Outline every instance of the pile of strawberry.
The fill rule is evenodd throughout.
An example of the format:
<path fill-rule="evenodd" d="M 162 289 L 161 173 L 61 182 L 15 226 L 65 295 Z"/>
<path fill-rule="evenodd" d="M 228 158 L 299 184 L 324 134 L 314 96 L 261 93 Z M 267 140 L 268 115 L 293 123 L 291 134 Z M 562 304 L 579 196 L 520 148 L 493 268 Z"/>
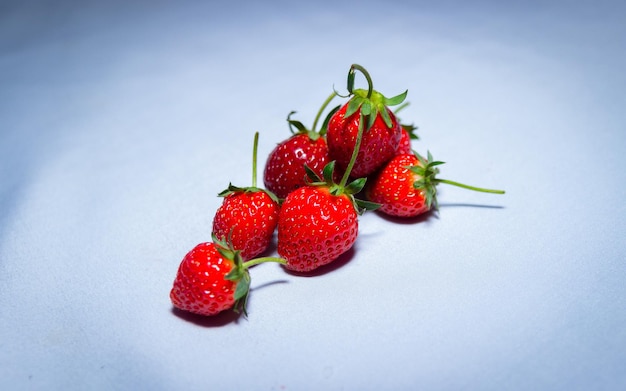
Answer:
<path fill-rule="evenodd" d="M 353 64 L 349 70 L 347 86 L 348 96 L 340 96 L 334 91 L 320 107 L 311 130 L 292 118 L 293 112 L 286 118 L 293 135 L 280 143 L 268 156 L 264 172 L 265 189 L 257 187 L 256 172 L 258 133 L 254 137 L 252 186 L 243 188 L 231 185 L 218 195 L 224 198 L 213 219 L 212 241 L 199 244 L 184 257 L 179 267 L 170 295 L 173 305 L 180 310 L 210 316 L 231 308 L 245 311 L 250 282 L 250 267 L 265 262 L 277 262 L 293 273 L 307 273 L 333 261 L 352 247 L 358 236 L 358 217 L 366 211 L 376 209 L 381 213 L 399 217 L 414 217 L 437 207 L 436 187 L 440 182 L 478 191 L 501 194 L 505 191 L 479 188 L 436 177 L 443 162 L 434 161 L 429 152 L 425 158 L 411 149 L 414 126 L 401 124 L 395 114 L 402 106 L 408 92 L 389 98 L 374 90 L 370 74 L 361 65 Z M 334 97 L 349 99 L 346 103 L 329 111 L 320 131 L 316 131 L 317 123 Z M 274 236 L 277 229 L 277 250 L 279 257 L 257 257 L 266 251 Z M 356 72 L 360 72 L 368 82 L 368 89 L 354 89 Z"/>

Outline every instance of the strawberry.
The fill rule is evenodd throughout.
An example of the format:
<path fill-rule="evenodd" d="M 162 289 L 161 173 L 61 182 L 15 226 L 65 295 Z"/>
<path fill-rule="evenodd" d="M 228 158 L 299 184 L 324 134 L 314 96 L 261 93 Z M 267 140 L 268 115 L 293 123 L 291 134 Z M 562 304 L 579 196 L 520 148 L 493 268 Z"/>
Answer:
<path fill-rule="evenodd" d="M 409 154 L 413 153 L 412 144 L 412 140 L 418 140 L 419 138 L 415 132 L 418 128 L 412 124 L 408 124 L 402 123 L 397 115 L 400 111 L 409 105 L 409 102 L 405 102 L 393 111 L 396 117 L 401 123 L 402 133 L 398 146 L 396 150 L 396 155 L 403 154 Z"/>
<path fill-rule="evenodd" d="M 366 70 L 357 64 L 352 64 L 348 76 L 348 91 L 352 98 L 339 109 L 330 119 L 327 132 L 327 140 L 331 159 L 336 161 L 339 168 L 345 171 L 356 143 L 358 129 L 361 123 L 365 122 L 366 126 L 357 158 L 352 171 L 353 177 L 366 177 L 374 172 L 392 158 L 396 153 L 402 134 L 402 129 L 394 114 L 388 107 L 402 103 L 406 96 L 407 91 L 392 98 L 388 98 L 374 90 L 371 78 Z M 368 90 L 358 89 L 354 90 L 355 70 L 360 71 L 366 77 L 368 84 Z"/>
<path fill-rule="evenodd" d="M 440 182 L 476 191 L 499 194 L 504 194 L 504 190 L 496 190 L 479 188 L 436 177 L 439 172 L 438 166 L 445 163 L 438 161 L 434 161 L 429 151 L 427 159 L 416 153 L 402 154 L 396 156 L 380 171 L 373 178 L 365 192 L 367 197 L 370 201 L 381 204 L 379 211 L 389 215 L 401 217 L 413 217 L 429 211 L 433 205 L 437 207 L 436 187 Z"/>
<path fill-rule="evenodd" d="M 264 186 L 282 200 L 293 190 L 305 185 L 306 172 L 303 165 L 307 165 L 318 175 L 322 175 L 323 167 L 330 162 L 327 143 L 325 137 L 327 121 L 324 122 L 320 131 L 316 131 L 316 126 L 321 114 L 336 94 L 332 93 L 321 107 L 315 119 L 311 130 L 307 129 L 302 123 L 291 119 L 291 115 L 296 112 L 292 111 L 287 118 L 288 124 L 293 135 L 289 138 L 278 144 L 268 156 L 264 172 Z M 338 107 L 330 111 L 332 115 Z"/>
<path fill-rule="evenodd" d="M 221 192 L 219 196 L 224 197 L 221 205 L 217 210 L 213 220 L 212 234 L 224 241 L 228 237 L 234 248 L 241 251 L 241 257 L 245 260 L 251 259 L 266 250 L 273 236 L 278 220 L 279 202 L 276 196 L 270 191 L 262 189 L 256 187 L 256 160 L 258 141 L 258 131 L 254 137 L 253 160 L 253 173 L 252 186 L 243 188 L 229 184 L 228 188 Z"/>
<path fill-rule="evenodd" d="M 259 258 L 243 263 L 239 251 L 234 250 L 226 243 L 214 238 L 213 242 L 200 243 L 185 255 L 179 266 L 170 294 L 171 303 L 179 309 L 201 315 L 210 316 L 231 308 L 237 311 L 241 309 L 246 313 L 245 306 L 251 280 L 248 268 L 259 263 L 272 261 L 284 264 L 284 260 L 277 258 Z"/>
<path fill-rule="evenodd" d="M 417 135 L 413 132 L 418 128 L 412 125 L 407 125 L 401 124 L 402 132 L 401 138 L 396 151 L 396 155 L 405 154 L 410 154 L 413 152 L 412 145 L 411 141 L 419 139 Z"/>
<path fill-rule="evenodd" d="M 350 249 L 356 241 L 358 233 L 358 215 L 369 209 L 375 209 L 377 205 L 353 197 L 363 189 L 366 179 L 361 177 L 346 185 L 352 168 L 356 160 L 358 150 L 363 134 L 363 126 L 360 125 L 354 150 L 351 159 L 338 185 L 334 180 L 335 161 L 330 162 L 323 170 L 323 179 L 305 165 L 307 172 L 313 182 L 290 193 L 284 201 L 279 214 L 277 251 L 279 255 L 287 261 L 286 269 L 298 272 L 308 272 L 331 262 Z"/>

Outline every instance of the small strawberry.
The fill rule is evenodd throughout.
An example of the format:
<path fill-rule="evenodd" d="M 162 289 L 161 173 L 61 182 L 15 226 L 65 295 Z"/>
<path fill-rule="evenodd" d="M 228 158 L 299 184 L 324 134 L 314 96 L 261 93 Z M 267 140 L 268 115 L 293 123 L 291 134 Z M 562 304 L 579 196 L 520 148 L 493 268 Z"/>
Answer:
<path fill-rule="evenodd" d="M 222 240 L 229 238 L 234 248 L 241 251 L 241 257 L 245 260 L 249 260 L 265 251 L 270 243 L 278 221 L 279 203 L 277 198 L 272 192 L 256 187 L 256 164 L 258 140 L 258 131 L 254 137 L 253 160 L 253 178 L 251 187 L 241 188 L 229 184 L 228 188 L 218 195 L 224 198 L 222 204 L 217 210 L 213 222 L 212 234 Z"/>
<path fill-rule="evenodd" d="M 396 156 L 380 171 L 373 177 L 366 191 L 367 198 L 371 201 L 381 204 L 379 211 L 389 215 L 401 217 L 412 217 L 429 211 L 433 205 L 437 207 L 436 190 L 436 185 L 443 183 L 457 186 L 471 190 L 497 194 L 504 194 L 504 190 L 496 190 L 479 188 L 444 179 L 440 179 L 435 176 L 439 173 L 438 166 L 445 162 L 434 161 L 429 151 L 427 159 L 416 153 L 402 154 Z"/>
<path fill-rule="evenodd" d="M 243 263 L 239 251 L 234 250 L 225 243 L 214 237 L 214 242 L 200 243 L 185 255 L 179 266 L 170 294 L 171 303 L 179 309 L 201 315 L 210 316 L 231 308 L 238 312 L 241 308 L 246 314 L 246 302 L 250 284 L 250 276 L 248 268 L 260 263 L 273 261 L 284 264 L 284 260 L 277 258 L 259 258 Z"/>
<path fill-rule="evenodd" d="M 371 78 L 366 70 L 357 64 L 352 64 L 348 76 L 348 91 L 352 98 L 345 104 L 330 119 L 327 132 L 327 140 L 331 159 L 336 160 L 338 168 L 346 170 L 356 143 L 358 129 L 362 121 L 366 123 L 363 139 L 351 174 L 355 177 L 366 177 L 374 172 L 392 158 L 396 153 L 402 134 L 402 129 L 390 107 L 402 103 L 406 96 L 407 91 L 392 98 L 388 98 L 374 90 Z M 368 84 L 368 90 L 358 89 L 354 90 L 355 70 L 359 71 L 366 77 Z"/>
<path fill-rule="evenodd" d="M 407 124 L 403 123 L 397 115 L 400 111 L 409 105 L 409 102 L 405 102 L 397 108 L 394 111 L 402 129 L 402 135 L 400 141 L 396 150 L 396 155 L 403 154 L 409 154 L 413 153 L 412 144 L 412 140 L 418 140 L 419 136 L 414 132 L 419 128 L 411 124 Z"/>
<path fill-rule="evenodd" d="M 360 125 L 356 145 L 346 171 L 345 171 L 339 184 L 334 183 L 334 160 L 323 169 L 323 180 L 307 167 L 307 172 L 314 182 L 299 188 L 288 195 L 281 206 L 278 225 L 278 254 L 287 261 L 286 268 L 298 272 L 308 272 L 331 262 L 350 249 L 355 242 L 358 234 L 358 214 L 363 213 L 365 209 L 375 209 L 377 205 L 357 199 L 353 196 L 364 188 L 365 178 L 360 178 L 346 185 L 351 169 L 354 165 L 364 126 Z"/>
<path fill-rule="evenodd" d="M 320 131 L 315 131 L 318 121 L 322 113 L 330 102 L 337 94 L 333 93 L 325 101 L 318 112 L 311 129 L 307 129 L 302 123 L 291 119 L 291 117 L 295 112 L 291 112 L 287 118 L 290 129 L 293 135 L 286 140 L 278 144 L 269 155 L 264 169 L 264 186 L 282 200 L 292 191 L 306 184 L 305 180 L 306 176 L 305 165 L 309 166 L 318 175 L 322 175 L 323 167 L 330 162 L 325 134 L 328 118 L 324 122 Z M 329 115 L 336 111 L 338 107 L 330 111 Z"/>
<path fill-rule="evenodd" d="M 396 155 L 405 154 L 410 154 L 413 152 L 412 145 L 412 140 L 416 140 L 420 138 L 413 132 L 418 128 L 413 125 L 406 125 L 402 124 L 402 135 L 400 141 L 396 150 Z"/>

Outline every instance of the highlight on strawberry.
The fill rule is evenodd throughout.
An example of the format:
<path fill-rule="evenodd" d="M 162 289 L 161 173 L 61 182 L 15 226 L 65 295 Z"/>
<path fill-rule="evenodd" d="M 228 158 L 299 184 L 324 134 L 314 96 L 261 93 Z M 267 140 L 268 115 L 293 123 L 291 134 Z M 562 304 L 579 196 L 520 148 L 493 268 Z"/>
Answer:
<path fill-rule="evenodd" d="M 408 90 L 389 99 L 373 88 L 373 82 L 367 70 L 358 64 L 353 64 L 350 68 L 347 80 L 347 86 L 349 101 L 342 106 L 329 120 L 327 134 L 327 139 L 331 161 L 335 159 L 338 169 L 346 170 L 355 147 L 360 126 L 364 126 L 364 131 L 357 158 L 351 173 L 354 177 L 365 177 L 373 173 L 393 157 L 396 153 L 402 137 L 402 127 L 389 107 L 401 104 L 405 100 Z M 354 89 L 355 76 L 357 71 L 364 75 L 368 84 L 368 89 Z"/>
<path fill-rule="evenodd" d="M 392 216 L 403 217 L 414 217 L 429 211 L 433 208 L 437 209 L 437 193 L 436 186 L 441 183 L 452 185 L 475 191 L 496 194 L 504 194 L 505 190 L 496 190 L 476 187 L 445 179 L 437 178 L 439 171 L 438 167 L 445 162 L 435 161 L 429 151 L 426 159 L 417 153 L 401 154 L 396 156 L 381 170 L 372 178 L 365 193 L 368 200 L 381 204 L 379 211 Z"/>
<path fill-rule="evenodd" d="M 247 316 L 246 306 L 251 280 L 249 268 L 260 263 L 271 262 L 286 263 L 283 259 L 272 257 L 263 257 L 243 262 L 239 251 L 234 249 L 230 243 L 213 236 L 213 241 L 199 244 L 186 254 L 179 266 L 170 294 L 170 299 L 174 307 L 187 312 L 210 317 L 230 308 Z"/>
<path fill-rule="evenodd" d="M 248 260 L 264 252 L 268 247 L 271 241 L 278 222 L 279 200 L 271 191 L 263 189 L 257 187 L 257 155 L 259 134 L 257 131 L 254 136 L 252 167 L 252 187 L 236 187 L 231 184 L 223 191 L 219 195 L 223 200 L 214 217 L 213 221 L 212 234 L 222 240 L 229 238 L 233 247 L 241 252 L 241 256 L 244 260 Z"/>

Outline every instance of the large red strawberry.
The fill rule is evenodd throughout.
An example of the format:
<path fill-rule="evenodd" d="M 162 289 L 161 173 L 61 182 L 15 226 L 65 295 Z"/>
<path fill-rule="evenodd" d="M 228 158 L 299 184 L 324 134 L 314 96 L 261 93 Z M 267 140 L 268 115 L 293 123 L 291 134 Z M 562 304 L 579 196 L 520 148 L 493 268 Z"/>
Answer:
<path fill-rule="evenodd" d="M 427 159 L 416 153 L 402 154 L 396 156 L 381 170 L 372 178 L 366 190 L 367 199 L 381 205 L 378 210 L 389 215 L 401 217 L 412 217 L 429 211 L 433 205 L 437 206 L 436 196 L 437 192 L 436 187 L 440 182 L 476 191 L 499 194 L 503 194 L 505 191 L 480 188 L 466 185 L 453 181 L 437 178 L 439 171 L 437 167 L 444 162 L 434 161 L 429 151 Z"/>
<path fill-rule="evenodd" d="M 365 177 L 347 183 L 351 169 L 354 165 L 364 128 L 361 126 L 357 135 L 356 147 L 339 184 L 334 182 L 334 160 L 323 169 L 323 179 L 318 177 L 315 172 L 305 167 L 313 182 L 290 193 L 284 201 L 279 214 L 277 251 L 279 255 L 287 261 L 286 269 L 299 272 L 308 272 L 333 261 L 352 247 L 358 235 L 358 215 L 366 209 L 375 209 L 378 205 L 357 199 L 353 195 L 360 192 L 366 183 Z"/>
<path fill-rule="evenodd" d="M 289 193 L 298 188 L 305 185 L 306 172 L 303 165 L 307 165 L 318 175 L 322 175 L 323 167 L 330 162 L 325 134 L 328 118 L 324 122 L 319 133 L 316 129 L 319 118 L 329 103 L 337 95 L 333 93 L 326 100 L 318 112 L 311 129 L 307 129 L 302 123 L 291 119 L 292 111 L 287 118 L 290 129 L 293 135 L 289 138 L 278 144 L 268 156 L 264 172 L 264 181 L 265 187 L 281 199 L 285 199 Z M 329 115 L 336 111 L 338 107 L 330 111 Z"/>
<path fill-rule="evenodd" d="M 361 179 L 356 181 L 344 188 L 332 184 L 333 163 L 330 163 L 325 170 L 325 182 L 320 181 L 299 188 L 289 194 L 283 203 L 279 214 L 278 231 L 278 254 L 287 261 L 286 268 L 293 271 L 302 272 L 307 272 L 329 263 L 350 249 L 356 240 L 358 232 L 358 220 L 359 206 L 353 195 L 361 190 L 365 182 Z"/>
<path fill-rule="evenodd" d="M 244 188 L 234 186 L 230 183 L 227 189 L 221 192 L 219 196 L 224 197 L 221 205 L 217 210 L 213 220 L 212 234 L 223 240 L 229 239 L 234 248 L 241 251 L 241 257 L 245 260 L 249 260 L 265 251 L 270 243 L 277 224 L 280 206 L 277 197 L 270 191 L 256 187 L 256 159 L 258 140 L 258 131 L 255 135 L 253 153 L 253 173 L 252 186 Z"/>
<path fill-rule="evenodd" d="M 231 308 L 246 311 L 245 304 L 250 284 L 250 276 L 248 268 L 259 263 L 271 261 L 284 263 L 284 260 L 277 258 L 259 258 L 243 263 L 238 251 L 232 249 L 225 243 L 214 238 L 214 242 L 200 243 L 185 255 L 179 266 L 170 294 L 171 303 L 179 309 L 201 315 L 210 316 Z"/>
<path fill-rule="evenodd" d="M 407 91 L 392 98 L 387 98 L 379 92 L 374 90 L 371 78 L 366 70 L 357 64 L 352 64 L 348 76 L 348 91 L 352 98 L 339 109 L 330 119 L 327 132 L 327 140 L 331 159 L 336 161 L 339 168 L 343 170 L 347 169 L 352 153 L 356 145 L 357 135 L 360 126 L 364 126 L 364 132 L 355 164 L 351 171 L 353 177 L 366 177 L 374 172 L 392 158 L 396 153 L 402 134 L 402 129 L 390 107 L 401 103 L 406 98 Z M 354 79 L 357 69 L 366 77 L 368 84 L 368 90 L 354 89 Z"/>

